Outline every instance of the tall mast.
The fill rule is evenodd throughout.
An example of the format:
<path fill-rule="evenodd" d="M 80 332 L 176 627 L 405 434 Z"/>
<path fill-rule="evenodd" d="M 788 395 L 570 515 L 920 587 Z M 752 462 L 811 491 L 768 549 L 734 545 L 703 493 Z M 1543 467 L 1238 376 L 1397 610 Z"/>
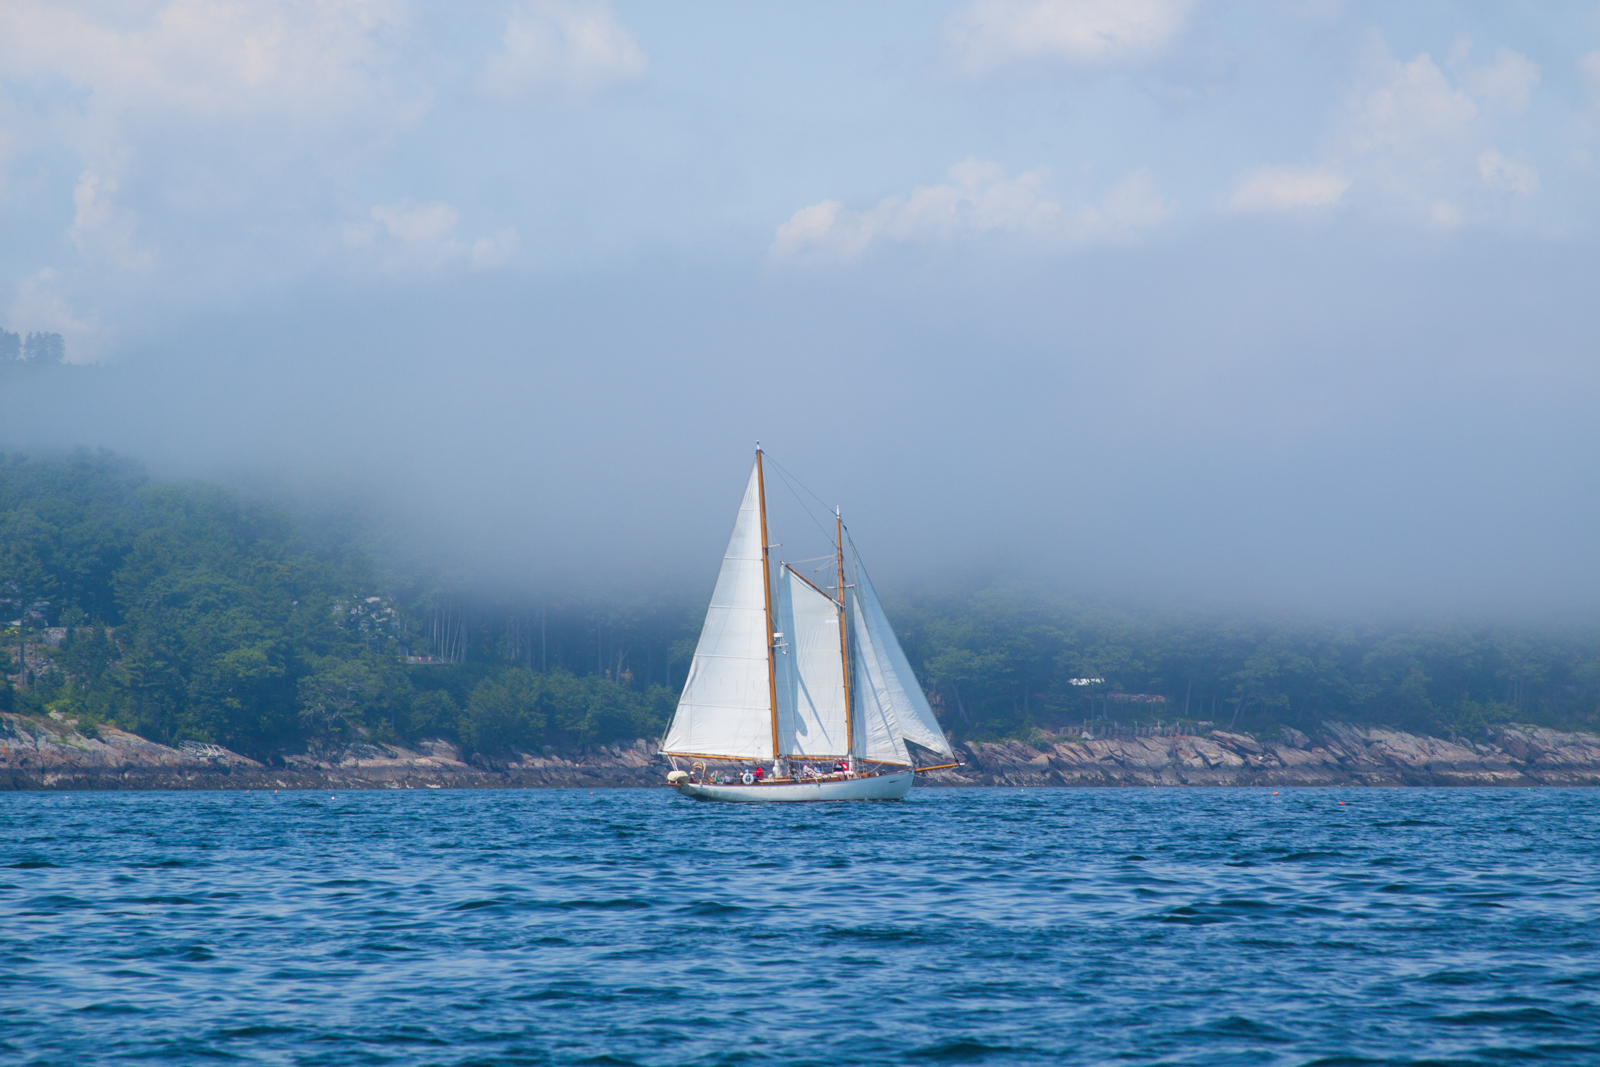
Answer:
<path fill-rule="evenodd" d="M 763 585 L 765 609 L 767 655 L 769 671 L 769 690 L 773 755 L 774 760 L 780 757 L 779 744 L 777 698 L 775 668 L 775 642 L 766 511 L 765 506 L 762 452 L 758 441 L 756 454 L 763 574 Z"/>
<path fill-rule="evenodd" d="M 847 753 L 853 756 L 853 723 L 850 661 L 848 651 L 848 629 L 846 623 L 846 602 L 842 547 L 842 518 L 839 510 L 836 506 L 836 557 L 838 590 L 840 638 L 843 685 L 847 733 Z"/>

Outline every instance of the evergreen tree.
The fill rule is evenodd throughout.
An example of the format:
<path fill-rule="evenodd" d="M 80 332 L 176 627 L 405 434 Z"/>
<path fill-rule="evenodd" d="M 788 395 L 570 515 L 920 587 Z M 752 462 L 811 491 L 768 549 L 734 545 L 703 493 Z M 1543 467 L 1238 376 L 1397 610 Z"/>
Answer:
<path fill-rule="evenodd" d="M 65 355 L 64 339 L 57 333 L 30 332 L 23 343 L 22 350 L 22 358 L 39 364 L 58 365 L 64 363 Z"/>

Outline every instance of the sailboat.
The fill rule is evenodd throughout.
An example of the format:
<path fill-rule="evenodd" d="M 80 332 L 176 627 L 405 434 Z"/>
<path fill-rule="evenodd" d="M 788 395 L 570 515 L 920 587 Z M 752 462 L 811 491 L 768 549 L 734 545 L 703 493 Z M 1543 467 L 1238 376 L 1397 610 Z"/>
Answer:
<path fill-rule="evenodd" d="M 902 799 L 919 771 L 955 766 L 954 762 L 918 768 L 906 742 L 952 759 L 953 753 L 891 627 L 836 508 L 832 575 L 819 584 L 788 564 L 773 560 L 768 538 L 762 450 L 759 446 L 677 709 L 660 747 L 674 765 L 667 782 L 682 795 L 701 800 L 751 802 Z M 705 760 L 742 762 L 740 770 L 708 769 Z"/>

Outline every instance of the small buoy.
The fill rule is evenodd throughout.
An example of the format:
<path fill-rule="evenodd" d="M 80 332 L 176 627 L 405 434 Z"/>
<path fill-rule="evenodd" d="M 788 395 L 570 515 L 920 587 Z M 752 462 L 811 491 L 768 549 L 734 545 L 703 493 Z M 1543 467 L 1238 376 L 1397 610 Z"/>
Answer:
<path fill-rule="evenodd" d="M 1339 803 L 1340 803 L 1342 807 L 1345 803 L 1345 802 L 1341 800 Z"/>

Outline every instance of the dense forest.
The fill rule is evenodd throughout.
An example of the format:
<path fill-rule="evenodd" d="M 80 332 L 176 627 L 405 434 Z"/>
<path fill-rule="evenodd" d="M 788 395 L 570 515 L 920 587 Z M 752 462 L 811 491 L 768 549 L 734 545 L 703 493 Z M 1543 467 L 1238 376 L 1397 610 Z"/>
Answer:
<path fill-rule="evenodd" d="M 109 722 L 159 741 L 208 740 L 260 758 L 348 743 L 445 737 L 484 757 L 660 736 L 682 684 L 707 593 L 672 603 L 508 602 L 412 573 L 385 572 L 355 537 L 309 532 L 284 512 L 211 484 L 155 484 L 134 464 L 103 452 L 65 457 L 0 456 L 0 671 L 0 708 L 34 714 L 57 711 L 88 723 Z M 1600 629 L 1449 624 L 1358 627 L 1124 612 L 1016 585 L 939 596 L 890 593 L 889 611 L 941 721 L 956 739 L 1016 737 L 1098 721 L 1125 725 L 1188 722 L 1266 732 L 1332 720 L 1385 722 L 1432 733 L 1472 733 L 1497 720 L 1592 727 L 1600 721 Z"/>

